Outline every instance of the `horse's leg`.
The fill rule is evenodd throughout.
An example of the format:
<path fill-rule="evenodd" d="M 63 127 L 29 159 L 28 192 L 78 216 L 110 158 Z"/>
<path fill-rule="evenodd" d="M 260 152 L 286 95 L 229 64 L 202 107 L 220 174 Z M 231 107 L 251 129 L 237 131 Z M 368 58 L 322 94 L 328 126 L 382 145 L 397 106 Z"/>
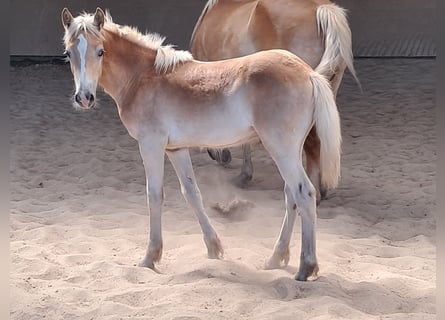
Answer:
<path fill-rule="evenodd" d="M 161 220 L 163 200 L 163 186 L 164 164 L 164 149 L 162 146 L 142 142 L 139 144 L 141 157 L 142 157 L 146 175 L 146 185 L 147 199 L 149 211 L 150 228 L 148 249 L 144 258 L 140 264 L 140 266 L 146 267 L 154 269 L 154 263 L 161 259 L 163 246 L 162 239 L 162 227 Z"/>
<path fill-rule="evenodd" d="M 300 258 L 300 265 L 298 273 L 295 278 L 301 281 L 306 281 L 309 276 L 318 274 L 318 265 L 316 255 L 316 236 L 315 232 L 316 226 L 316 204 L 315 189 L 302 166 L 301 157 L 298 160 L 292 157 L 280 157 L 275 159 L 281 173 L 289 189 L 288 194 L 293 198 L 293 205 L 296 205 L 300 213 L 302 225 L 301 251 Z M 278 250 L 282 249 L 279 245 Z M 292 220 L 288 217 L 290 223 Z M 290 202 L 287 206 L 290 207 Z"/>
<path fill-rule="evenodd" d="M 320 166 L 320 141 L 317 134 L 315 124 L 310 131 L 304 143 L 304 149 L 306 156 L 306 170 L 316 190 L 316 194 L 317 204 L 326 197 L 327 190 L 321 185 Z"/>
<path fill-rule="evenodd" d="M 207 247 L 209 258 L 219 258 L 223 256 L 223 251 L 220 240 L 207 215 L 204 208 L 200 191 L 197 185 L 188 149 L 178 149 L 174 151 L 167 151 L 167 154 L 176 172 L 180 182 L 183 196 L 190 205 L 195 213 L 197 217 L 203 233 L 205 243 Z"/>
<path fill-rule="evenodd" d="M 301 245 L 300 266 L 297 275 L 295 276 L 296 280 L 306 281 L 309 276 L 318 274 L 318 265 L 316 255 L 316 238 L 315 234 L 316 226 L 316 200 L 315 189 L 307 175 L 303 167 L 301 153 L 299 146 L 304 142 L 297 139 L 293 140 L 285 132 L 279 133 L 275 132 L 269 135 L 262 132 L 258 132 L 264 146 L 274 160 L 286 185 L 286 191 L 287 201 L 286 206 L 288 215 L 284 218 L 290 223 L 292 219 L 289 208 L 294 206 L 298 207 L 302 223 L 302 234 Z M 278 239 L 278 246 L 275 247 L 276 250 L 269 261 L 270 266 L 278 260 L 286 260 L 283 248 Z M 282 236 L 285 240 L 291 228 L 286 226 Z M 282 139 L 287 136 L 289 139 Z M 287 223 L 284 220 L 283 224 Z"/>
<path fill-rule="evenodd" d="M 271 258 L 266 262 L 266 269 L 272 269 L 281 267 L 281 263 L 283 260 L 284 265 L 287 265 L 289 260 L 289 246 L 292 233 L 296 217 L 296 209 L 295 202 L 292 195 L 289 187 L 286 184 L 284 188 L 285 195 L 285 199 L 286 211 L 281 230 L 279 237 L 275 245 L 273 254 Z"/>
<path fill-rule="evenodd" d="M 239 187 L 244 188 L 246 187 L 248 183 L 252 180 L 253 174 L 253 166 L 251 156 L 251 148 L 250 144 L 247 143 L 242 145 L 243 153 L 243 164 L 242 166 L 240 175 L 236 177 L 236 183 Z"/>

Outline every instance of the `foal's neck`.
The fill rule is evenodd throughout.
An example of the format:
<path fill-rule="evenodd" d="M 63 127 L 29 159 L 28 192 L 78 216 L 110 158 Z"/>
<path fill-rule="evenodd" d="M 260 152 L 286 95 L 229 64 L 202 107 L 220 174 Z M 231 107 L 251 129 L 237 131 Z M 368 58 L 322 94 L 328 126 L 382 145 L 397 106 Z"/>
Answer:
<path fill-rule="evenodd" d="M 157 52 L 141 46 L 122 37 L 110 31 L 104 30 L 105 35 L 104 46 L 104 55 L 101 75 L 99 79 L 99 83 L 110 96 L 120 105 L 133 81 L 143 73 L 145 76 L 155 72 L 154 67 L 154 63 Z"/>

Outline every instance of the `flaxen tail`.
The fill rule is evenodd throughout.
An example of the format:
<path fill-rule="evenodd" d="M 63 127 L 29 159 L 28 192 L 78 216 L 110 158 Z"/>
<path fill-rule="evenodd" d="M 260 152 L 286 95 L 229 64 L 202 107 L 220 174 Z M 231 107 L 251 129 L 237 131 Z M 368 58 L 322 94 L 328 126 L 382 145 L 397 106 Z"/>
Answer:
<path fill-rule="evenodd" d="M 325 50 L 320 62 L 316 69 L 316 71 L 329 78 L 336 70 L 337 66 L 345 64 L 359 85 L 360 86 L 353 64 L 352 41 L 351 30 L 350 30 L 346 15 L 346 10 L 334 4 L 327 4 L 318 6 L 316 13 L 316 17 L 319 31 L 322 33 L 325 45 Z"/>
<path fill-rule="evenodd" d="M 324 76 L 314 71 L 310 77 L 312 84 L 315 110 L 314 113 L 314 120 L 320 142 L 320 163 L 321 183 L 328 188 L 336 188 L 340 175 L 341 137 L 340 119 L 332 90 L 328 81 Z"/>

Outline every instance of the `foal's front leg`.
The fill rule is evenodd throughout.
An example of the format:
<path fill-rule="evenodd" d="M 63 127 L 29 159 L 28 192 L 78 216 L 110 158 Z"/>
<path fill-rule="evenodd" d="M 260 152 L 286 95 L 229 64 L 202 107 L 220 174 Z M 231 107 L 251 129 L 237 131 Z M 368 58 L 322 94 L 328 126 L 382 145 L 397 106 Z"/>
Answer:
<path fill-rule="evenodd" d="M 164 147 L 160 145 L 152 144 L 148 142 L 140 142 L 139 144 L 141 157 L 142 157 L 146 175 L 146 188 L 150 222 L 149 241 L 148 248 L 145 256 L 140 265 L 141 266 L 154 269 L 154 263 L 159 261 L 161 259 L 163 246 L 162 239 L 162 227 L 161 222 L 163 199 L 164 153 Z"/>
<path fill-rule="evenodd" d="M 223 251 L 220 240 L 207 215 L 204 208 L 200 191 L 197 185 L 188 149 L 178 149 L 174 151 L 167 151 L 167 154 L 176 172 L 180 182 L 183 196 L 190 205 L 195 213 L 197 217 L 203 233 L 205 243 L 208 250 L 208 257 L 216 259 L 222 257 Z"/>

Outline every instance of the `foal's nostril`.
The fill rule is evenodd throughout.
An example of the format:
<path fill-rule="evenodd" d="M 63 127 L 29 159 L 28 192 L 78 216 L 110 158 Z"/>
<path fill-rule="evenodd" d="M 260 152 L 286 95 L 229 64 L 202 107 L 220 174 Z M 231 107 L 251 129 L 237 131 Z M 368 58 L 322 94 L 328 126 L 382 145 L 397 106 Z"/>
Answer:
<path fill-rule="evenodd" d="M 90 104 L 94 102 L 94 95 L 90 93 L 86 93 L 85 96 L 85 97 L 89 102 Z"/>
<path fill-rule="evenodd" d="M 79 94 L 77 93 L 75 96 L 75 101 L 80 104 L 81 103 L 81 99 Z"/>

